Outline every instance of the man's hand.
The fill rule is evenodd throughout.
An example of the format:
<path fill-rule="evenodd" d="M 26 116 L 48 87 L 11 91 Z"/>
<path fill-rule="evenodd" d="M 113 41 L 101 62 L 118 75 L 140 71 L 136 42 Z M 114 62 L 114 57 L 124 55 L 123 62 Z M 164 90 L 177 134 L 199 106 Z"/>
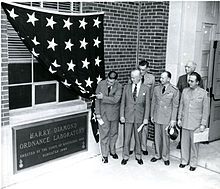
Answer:
<path fill-rule="evenodd" d="M 200 132 L 203 132 L 205 129 L 205 125 L 202 125 L 201 123 L 200 128 Z"/>
<path fill-rule="evenodd" d="M 100 100 L 103 99 L 103 95 L 100 91 L 100 93 L 96 94 L 96 98 Z"/>
<path fill-rule="evenodd" d="M 101 115 L 97 114 L 99 115 L 96 115 L 96 119 L 101 119 Z"/>
<path fill-rule="evenodd" d="M 180 120 L 178 120 L 177 125 L 180 127 L 182 127 L 182 121 Z"/>
<path fill-rule="evenodd" d="M 151 122 L 154 123 L 154 119 L 155 118 L 151 117 Z"/>
<path fill-rule="evenodd" d="M 120 120 L 121 123 L 125 123 L 125 117 L 121 117 Z"/>
<path fill-rule="evenodd" d="M 148 119 L 144 119 L 143 122 L 144 125 L 147 125 L 148 123 Z"/>

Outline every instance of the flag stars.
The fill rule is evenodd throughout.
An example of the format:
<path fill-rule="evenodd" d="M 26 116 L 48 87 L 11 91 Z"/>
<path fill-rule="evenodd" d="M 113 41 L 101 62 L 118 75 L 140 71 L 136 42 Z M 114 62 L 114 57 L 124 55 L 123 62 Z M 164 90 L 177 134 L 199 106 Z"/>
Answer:
<path fill-rule="evenodd" d="M 86 45 L 89 44 L 85 41 L 85 37 L 82 41 L 79 42 L 81 43 L 80 48 L 84 47 L 82 48 L 86 49 Z"/>
<path fill-rule="evenodd" d="M 46 27 L 50 27 L 49 26 L 53 29 L 54 29 L 53 26 L 53 25 L 57 23 L 57 21 L 56 23 L 53 19 L 53 17 L 52 15 L 50 19 L 48 18 L 46 18 L 47 22 L 48 22 L 46 26 Z"/>
<path fill-rule="evenodd" d="M 33 56 L 38 57 L 39 55 L 39 53 L 36 53 L 34 49 L 34 47 L 31 52 L 32 52 Z"/>
<path fill-rule="evenodd" d="M 83 20 L 79 20 L 80 24 L 79 28 L 83 27 L 84 30 L 85 28 L 85 27 L 87 24 L 87 22 L 85 22 L 85 18 L 81 19 Z"/>
<path fill-rule="evenodd" d="M 36 37 L 36 35 L 33 40 L 32 38 L 32 42 L 36 45 L 41 44 L 37 41 Z"/>
<path fill-rule="evenodd" d="M 68 28 L 66 29 L 70 30 L 70 27 L 73 23 L 70 22 L 70 18 L 69 18 L 66 20 L 63 19 L 63 20 L 65 24 L 64 24 L 63 28 Z"/>
<path fill-rule="evenodd" d="M 68 83 L 66 78 L 64 82 L 62 82 L 65 86 L 70 87 L 72 85 Z"/>
<path fill-rule="evenodd" d="M 74 72 L 74 67 L 77 65 L 73 64 L 73 63 L 72 59 L 70 63 L 67 63 L 68 67 L 68 71 L 71 70 Z"/>
<path fill-rule="evenodd" d="M 100 75 L 95 79 L 97 79 L 97 83 L 99 83 L 102 79 L 100 76 Z"/>
<path fill-rule="evenodd" d="M 90 76 L 88 79 L 89 80 L 85 80 L 86 83 L 86 87 L 88 87 L 88 86 L 92 88 L 91 84 L 94 82 L 90 80 Z"/>
<path fill-rule="evenodd" d="M 94 46 L 98 46 L 96 47 L 99 48 L 99 43 L 101 43 L 101 40 L 100 42 L 97 36 L 97 38 L 92 40 L 94 40 Z"/>
<path fill-rule="evenodd" d="M 99 64 L 102 60 L 99 59 L 99 55 L 95 60 L 95 65 L 100 66 Z"/>
<path fill-rule="evenodd" d="M 76 79 L 75 83 L 79 86 L 83 83 L 79 83 L 78 79 Z"/>
<path fill-rule="evenodd" d="M 97 26 L 97 28 L 99 28 L 99 24 L 102 22 L 98 20 L 99 18 L 98 16 L 97 19 L 93 19 L 94 23 L 93 27 Z"/>
<path fill-rule="evenodd" d="M 84 68 L 84 67 L 88 69 L 88 65 L 91 63 L 87 61 L 87 57 L 83 62 L 82 60 L 83 65 L 82 68 Z"/>
<path fill-rule="evenodd" d="M 29 20 L 28 18 L 27 23 L 31 23 L 30 22 L 34 25 L 32 26 L 35 26 L 35 22 L 39 20 L 39 18 L 38 20 L 35 16 L 35 12 L 34 11 L 32 15 L 31 15 L 27 13 Z"/>
<path fill-rule="evenodd" d="M 70 38 L 68 42 L 65 42 L 66 45 L 65 50 L 68 49 L 71 51 L 71 48 L 74 44 L 71 43 L 71 39 Z"/>
<path fill-rule="evenodd" d="M 49 47 L 48 45 L 47 49 L 52 48 L 54 52 L 55 50 L 55 46 L 57 46 L 57 45 L 54 41 L 54 37 L 51 41 L 47 40 L 48 44 L 49 42 Z"/>
<path fill-rule="evenodd" d="M 57 63 L 56 59 L 52 64 L 53 66 L 57 68 L 57 67 L 61 67 L 61 65 L 57 64 Z"/>
<path fill-rule="evenodd" d="M 11 11 L 7 10 L 9 13 L 10 17 L 14 19 L 14 21 L 17 16 L 18 18 L 18 15 L 14 13 L 14 7 Z"/>
<path fill-rule="evenodd" d="M 50 65 L 49 70 L 52 74 L 58 72 L 53 70 L 52 71 L 52 67 Z"/>

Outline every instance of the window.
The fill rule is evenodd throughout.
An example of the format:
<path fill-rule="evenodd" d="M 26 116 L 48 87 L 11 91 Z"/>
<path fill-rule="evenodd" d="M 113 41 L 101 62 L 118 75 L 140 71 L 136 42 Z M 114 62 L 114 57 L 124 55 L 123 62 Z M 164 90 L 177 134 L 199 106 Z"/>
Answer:
<path fill-rule="evenodd" d="M 35 59 L 27 49 L 14 30 L 10 23 L 8 21 L 8 48 L 9 64 L 8 68 L 9 86 L 9 108 L 10 110 L 28 107 L 33 107 L 38 105 L 56 103 L 56 104 L 62 102 L 78 99 L 78 95 L 74 93 L 61 84 L 60 84 L 53 78 L 48 70 L 44 69 L 42 65 Z M 46 9 L 50 9 L 57 10 L 63 12 L 80 12 L 80 2 L 24 2 L 19 4 L 38 7 L 42 7 Z"/>

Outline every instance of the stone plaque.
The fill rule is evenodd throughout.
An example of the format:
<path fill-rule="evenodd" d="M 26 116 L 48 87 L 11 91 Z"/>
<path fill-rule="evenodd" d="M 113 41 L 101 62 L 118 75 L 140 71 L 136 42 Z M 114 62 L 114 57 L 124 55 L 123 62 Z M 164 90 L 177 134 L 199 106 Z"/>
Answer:
<path fill-rule="evenodd" d="M 15 172 L 19 171 L 26 168 L 49 161 L 50 160 L 64 156 L 70 154 L 84 150 L 87 150 L 88 131 L 87 127 L 88 123 L 88 112 L 57 118 L 49 120 L 32 123 L 20 126 L 13 127 L 12 130 L 13 131 L 14 167 Z"/>

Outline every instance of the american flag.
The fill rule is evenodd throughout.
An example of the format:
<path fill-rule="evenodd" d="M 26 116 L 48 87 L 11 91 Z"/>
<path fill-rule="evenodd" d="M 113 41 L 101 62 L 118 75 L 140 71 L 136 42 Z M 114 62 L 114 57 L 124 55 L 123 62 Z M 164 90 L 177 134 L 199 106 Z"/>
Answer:
<path fill-rule="evenodd" d="M 94 94 L 98 82 L 105 78 L 104 57 L 103 21 L 104 15 L 103 13 L 89 13 L 79 14 L 54 12 L 41 9 L 37 9 L 33 7 L 29 7 L 12 3 L 1 3 L 3 9 L 6 14 L 8 19 L 20 38 L 28 49 L 38 61 L 40 63 L 48 70 L 48 74 L 52 74 L 54 78 L 81 96 L 89 99 Z M 93 131 L 97 142 L 97 124 L 93 112 L 95 107 L 92 107 L 92 120 Z"/>

